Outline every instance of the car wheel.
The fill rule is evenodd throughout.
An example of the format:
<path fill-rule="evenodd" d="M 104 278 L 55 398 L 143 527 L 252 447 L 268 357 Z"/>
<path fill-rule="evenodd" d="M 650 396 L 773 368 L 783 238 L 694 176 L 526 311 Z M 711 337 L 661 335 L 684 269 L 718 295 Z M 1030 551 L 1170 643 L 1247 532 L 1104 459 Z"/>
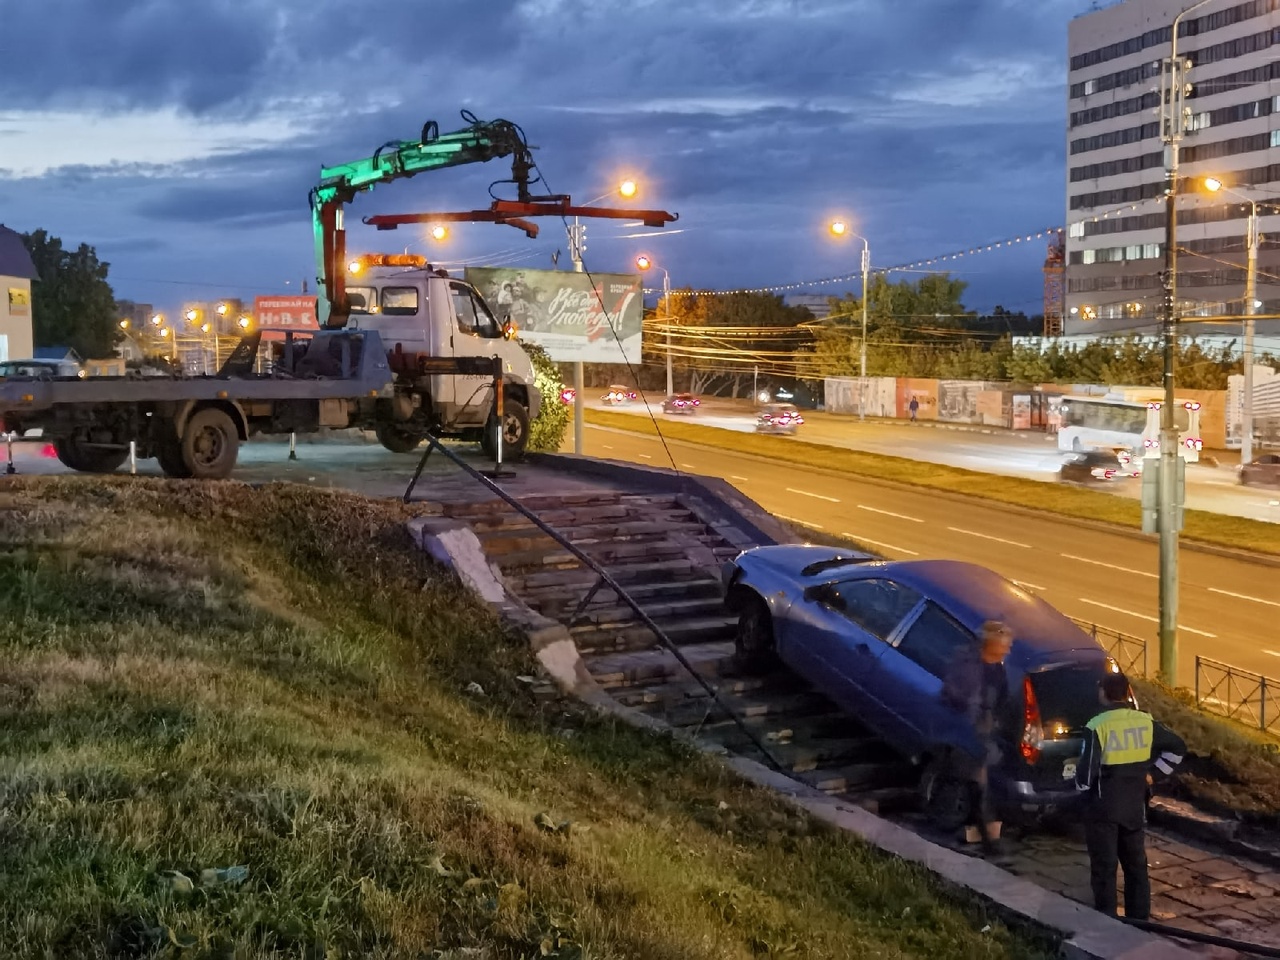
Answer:
<path fill-rule="evenodd" d="M 776 649 L 770 610 L 760 598 L 752 594 L 741 603 L 735 641 L 735 653 L 738 667 L 745 672 L 760 672 L 776 664 Z"/>
<path fill-rule="evenodd" d="M 922 808 L 931 825 L 944 832 L 955 832 L 968 821 L 971 807 L 969 795 L 968 784 L 952 775 L 942 759 L 935 759 L 926 766 L 919 784 Z"/>

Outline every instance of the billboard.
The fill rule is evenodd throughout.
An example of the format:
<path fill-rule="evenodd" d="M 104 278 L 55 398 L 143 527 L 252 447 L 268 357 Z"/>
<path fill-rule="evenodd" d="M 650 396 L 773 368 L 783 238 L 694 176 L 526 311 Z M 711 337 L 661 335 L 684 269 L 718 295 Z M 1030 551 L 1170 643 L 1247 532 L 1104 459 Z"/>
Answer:
<path fill-rule="evenodd" d="M 516 268 L 466 268 L 466 279 L 479 290 L 500 322 L 508 313 L 521 338 L 542 346 L 554 360 L 599 363 L 641 363 L 643 296 L 641 280 L 638 275 L 596 274 Z"/>
<path fill-rule="evenodd" d="M 316 317 L 316 296 L 255 296 L 254 307 L 255 319 L 259 327 L 280 327 L 311 330 L 319 329 Z"/>

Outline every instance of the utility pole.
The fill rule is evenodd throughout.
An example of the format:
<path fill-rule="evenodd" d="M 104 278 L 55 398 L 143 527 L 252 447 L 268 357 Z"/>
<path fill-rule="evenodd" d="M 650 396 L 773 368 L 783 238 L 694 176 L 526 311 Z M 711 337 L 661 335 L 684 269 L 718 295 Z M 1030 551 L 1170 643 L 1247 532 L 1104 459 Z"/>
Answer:
<path fill-rule="evenodd" d="M 670 285 L 668 270 L 664 269 L 663 289 L 664 293 L 663 304 L 664 322 L 666 326 L 666 397 L 672 396 L 674 392 L 673 385 L 672 349 L 671 330 L 672 319 L 669 307 Z"/>
<path fill-rule="evenodd" d="M 1163 285 L 1164 295 L 1162 324 L 1164 360 L 1158 488 L 1160 679 L 1172 688 L 1177 686 L 1178 533 L 1177 476 L 1180 457 L 1175 415 L 1175 365 L 1178 319 L 1176 272 L 1177 266 L 1177 209 L 1179 146 L 1183 133 L 1184 71 L 1189 64 L 1184 65 L 1177 53 L 1179 29 L 1183 18 L 1210 0 L 1199 0 L 1174 17 L 1171 32 L 1171 53 L 1163 71 L 1162 110 L 1162 137 L 1165 147 L 1166 193 L 1166 218 Z"/>
<path fill-rule="evenodd" d="M 574 454 L 584 455 L 584 368 L 582 360 L 574 361 L 574 421 L 573 426 Z M 570 252 L 575 272 L 584 272 L 583 254 L 585 250 L 585 226 L 581 224 L 579 218 L 575 217 L 569 229 Z"/>
<path fill-rule="evenodd" d="M 1244 328 L 1243 361 L 1243 376 L 1241 464 L 1249 464 L 1253 458 L 1253 411 L 1255 314 L 1257 309 L 1256 286 L 1258 250 L 1260 242 L 1257 203 L 1250 198 L 1250 213 L 1248 221 L 1247 263 L 1245 299 L 1246 317 Z"/>
<path fill-rule="evenodd" d="M 865 409 L 867 366 L 867 340 L 870 260 L 869 242 L 863 237 L 864 247 L 861 260 L 862 274 L 862 323 L 860 353 L 860 420 L 865 420 Z"/>

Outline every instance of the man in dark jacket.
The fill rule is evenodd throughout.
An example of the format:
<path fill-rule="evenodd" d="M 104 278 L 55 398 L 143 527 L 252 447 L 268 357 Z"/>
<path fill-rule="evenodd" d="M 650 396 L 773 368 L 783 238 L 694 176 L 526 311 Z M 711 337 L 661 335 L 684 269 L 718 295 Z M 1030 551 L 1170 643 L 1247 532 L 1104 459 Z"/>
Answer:
<path fill-rule="evenodd" d="M 1181 739 L 1146 713 L 1130 707 L 1130 683 L 1122 673 L 1110 673 L 1099 683 L 1099 697 L 1105 709 L 1091 720 L 1076 775 L 1077 788 L 1087 793 L 1084 814 L 1095 908 L 1112 916 L 1117 912 L 1116 864 L 1123 870 L 1125 914 L 1128 918 L 1146 920 L 1150 915 L 1150 888 L 1145 847 L 1145 822 L 1148 779 L 1152 767 L 1167 776 L 1182 759 L 1187 747 Z"/>
<path fill-rule="evenodd" d="M 1008 703 L 1008 682 L 1004 661 L 1010 651 L 1013 637 L 1007 625 L 995 620 L 984 623 L 980 643 L 976 648 L 961 650 L 951 665 L 944 683 L 942 694 L 943 701 L 961 713 L 972 725 L 977 737 L 979 755 L 973 755 L 957 750 L 952 753 L 951 774 L 966 784 L 969 798 L 969 817 L 966 825 L 976 827 L 986 855 L 999 855 L 994 828 L 995 817 L 989 800 L 989 769 L 1000 760 L 999 727 Z"/>

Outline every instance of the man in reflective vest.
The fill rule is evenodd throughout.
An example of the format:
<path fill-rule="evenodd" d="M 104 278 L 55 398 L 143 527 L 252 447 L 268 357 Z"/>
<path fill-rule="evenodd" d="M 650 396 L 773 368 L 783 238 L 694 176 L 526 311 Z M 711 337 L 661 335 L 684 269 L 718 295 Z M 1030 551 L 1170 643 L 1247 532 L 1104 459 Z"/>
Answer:
<path fill-rule="evenodd" d="M 1116 868 L 1118 863 L 1124 874 L 1125 917 L 1146 920 L 1150 915 L 1150 888 L 1145 847 L 1145 822 L 1147 791 L 1152 766 L 1166 777 L 1181 760 L 1186 750 L 1183 740 L 1147 714 L 1132 707 L 1129 682 L 1122 673 L 1108 673 L 1099 684 L 1099 697 L 1105 708 L 1087 724 L 1088 731 L 1076 776 L 1077 788 L 1087 793 L 1084 816 L 1095 908 L 1112 916 L 1117 912 Z"/>

